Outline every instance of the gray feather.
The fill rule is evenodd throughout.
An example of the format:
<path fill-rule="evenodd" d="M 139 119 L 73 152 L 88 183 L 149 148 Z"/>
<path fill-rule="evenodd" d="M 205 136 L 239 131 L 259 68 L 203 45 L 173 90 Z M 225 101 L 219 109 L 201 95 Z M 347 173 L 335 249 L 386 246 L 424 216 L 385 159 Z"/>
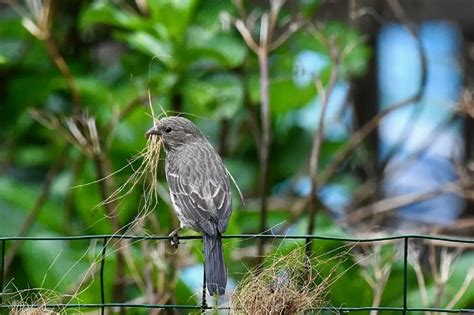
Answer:
<path fill-rule="evenodd" d="M 228 174 L 220 157 L 198 128 L 187 119 L 179 117 L 168 117 L 160 120 L 151 132 L 162 136 L 166 151 L 166 175 L 174 208 L 182 227 L 187 227 L 199 232 L 203 232 L 203 239 L 205 262 L 205 269 L 207 280 L 207 287 L 210 294 L 224 294 L 227 278 L 226 269 L 222 249 L 221 235 L 227 228 L 232 209 L 232 200 Z"/>

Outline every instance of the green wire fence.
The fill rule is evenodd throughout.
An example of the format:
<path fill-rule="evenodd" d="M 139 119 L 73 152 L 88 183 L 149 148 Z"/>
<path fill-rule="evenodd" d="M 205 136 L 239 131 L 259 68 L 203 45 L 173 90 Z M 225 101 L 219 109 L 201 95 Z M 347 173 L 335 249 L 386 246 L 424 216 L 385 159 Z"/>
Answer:
<path fill-rule="evenodd" d="M 100 308 L 101 314 L 105 314 L 105 308 L 126 308 L 186 310 L 200 310 L 204 311 L 210 309 L 228 310 L 230 307 L 209 307 L 204 298 L 202 304 L 198 305 L 186 305 L 123 303 L 116 303 L 106 302 L 105 297 L 104 277 L 106 266 L 106 253 L 108 242 L 113 239 L 126 239 L 139 241 L 156 240 L 165 241 L 171 238 L 167 236 L 145 236 L 123 235 L 84 235 L 82 236 L 44 237 L 0 237 L 1 247 L 0 296 L 0 310 L 9 309 L 13 306 L 3 303 L 5 276 L 5 259 L 7 243 L 13 241 L 67 241 L 90 240 L 102 240 L 102 245 L 100 265 L 100 303 L 78 304 L 46 304 L 41 306 L 48 308 L 57 309 Z M 369 238 L 353 238 L 318 236 L 319 235 L 289 235 L 253 234 L 238 234 L 236 235 L 223 235 L 222 238 L 229 239 L 279 239 L 296 240 L 301 239 L 308 240 L 352 242 L 357 243 L 370 243 L 394 240 L 399 240 L 403 241 L 403 285 L 401 293 L 403 298 L 402 306 L 398 307 L 322 307 L 314 311 L 329 311 L 341 314 L 352 312 L 382 311 L 389 311 L 404 314 L 411 312 L 437 312 L 467 314 L 474 314 L 474 308 L 449 309 L 443 308 L 431 308 L 409 307 L 407 302 L 408 290 L 408 249 L 410 240 L 423 240 L 440 241 L 465 244 L 474 244 L 474 239 L 449 237 L 411 234 L 413 235 L 406 235 Z M 180 239 L 201 239 L 201 236 L 181 236 Z M 15 305 L 16 308 L 21 307 L 29 307 L 26 305 Z"/>

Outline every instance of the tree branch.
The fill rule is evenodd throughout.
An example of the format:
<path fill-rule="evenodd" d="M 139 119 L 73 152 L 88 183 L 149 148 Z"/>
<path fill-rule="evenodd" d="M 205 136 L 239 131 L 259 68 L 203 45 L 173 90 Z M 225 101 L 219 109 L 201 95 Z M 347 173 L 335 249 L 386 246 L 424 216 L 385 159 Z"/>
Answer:
<path fill-rule="evenodd" d="M 431 199 L 442 194 L 451 193 L 460 193 L 465 189 L 460 186 L 458 182 L 449 182 L 449 183 L 431 190 L 423 192 L 418 192 L 392 197 L 378 201 L 370 205 L 362 207 L 350 213 L 343 221 L 349 224 L 352 224 L 371 216 L 376 215 L 400 208 L 401 207 Z"/>
<path fill-rule="evenodd" d="M 308 218 L 308 225 L 307 234 L 312 234 L 315 226 L 315 219 L 317 207 L 317 197 L 318 181 L 317 176 L 318 172 L 320 151 L 324 134 L 324 127 L 325 129 L 324 120 L 328 105 L 339 75 L 339 52 L 334 42 L 329 42 L 329 48 L 331 57 L 333 64 L 331 74 L 326 91 L 322 88 L 321 83 L 317 84 L 321 101 L 321 112 L 318 123 L 318 127 L 315 131 L 313 137 L 312 145 L 309 162 L 309 172 L 311 183 L 308 210 L 309 217 Z M 311 251 L 310 245 L 311 243 L 311 239 L 306 239 L 306 251 L 309 255 Z"/>
<path fill-rule="evenodd" d="M 278 38 L 276 44 L 272 41 L 279 14 L 285 0 L 270 0 L 270 10 L 260 16 L 259 45 L 253 37 L 250 28 L 244 21 L 248 21 L 241 1 L 235 1 L 241 15 L 240 19 L 236 19 L 234 24 L 249 48 L 257 55 L 260 74 L 260 94 L 261 104 L 260 111 L 262 130 L 261 134 L 259 156 L 260 154 L 260 173 L 259 190 L 261 198 L 259 231 L 262 233 L 267 230 L 267 205 L 268 175 L 271 140 L 271 123 L 270 104 L 269 85 L 270 81 L 268 57 L 273 48 L 276 48 L 289 38 L 294 31 L 291 27 L 285 32 L 283 37 Z M 258 257 L 263 257 L 265 239 L 260 239 L 258 247 Z"/>
<path fill-rule="evenodd" d="M 80 94 L 75 82 L 74 78 L 67 64 L 62 56 L 59 51 L 54 40 L 51 34 L 44 39 L 45 45 L 47 49 L 48 53 L 54 62 L 56 66 L 63 76 L 67 84 L 71 94 L 74 106 L 73 107 L 73 114 L 78 114 L 81 108 L 80 101 Z"/>
<path fill-rule="evenodd" d="M 368 122 L 353 134 L 352 136 L 336 153 L 328 167 L 320 174 L 319 179 L 320 185 L 324 185 L 336 172 L 341 163 L 345 160 L 349 153 L 353 151 L 372 131 L 376 129 L 381 121 L 388 115 L 398 109 L 419 101 L 423 95 L 426 88 L 427 80 L 427 64 L 425 51 L 415 29 L 400 9 L 400 6 L 397 0 L 390 0 L 389 2 L 397 17 L 414 37 L 416 41 L 417 48 L 419 53 L 419 57 L 421 68 L 421 78 L 419 87 L 416 93 L 412 96 L 404 100 L 396 102 L 381 111 Z"/>
<path fill-rule="evenodd" d="M 271 138 L 270 108 L 269 91 L 268 51 L 266 47 L 261 47 L 259 50 L 258 57 L 260 72 L 261 98 L 261 114 L 262 134 L 260 152 L 260 185 L 259 183 L 261 197 L 260 212 L 260 220 L 259 231 L 262 232 L 266 230 L 267 214 L 267 196 L 268 174 L 268 168 L 270 148 Z M 263 256 L 263 238 L 260 242 L 262 245 L 258 247 L 258 255 Z"/>

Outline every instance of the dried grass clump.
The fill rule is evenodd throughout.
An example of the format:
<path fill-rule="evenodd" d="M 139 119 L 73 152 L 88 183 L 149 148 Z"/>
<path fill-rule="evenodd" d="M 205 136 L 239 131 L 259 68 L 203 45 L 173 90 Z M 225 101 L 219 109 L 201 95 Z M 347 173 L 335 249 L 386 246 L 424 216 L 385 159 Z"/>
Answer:
<path fill-rule="evenodd" d="M 5 293 L 6 301 L 10 305 L 10 315 L 33 315 L 56 314 L 60 314 L 66 310 L 61 310 L 49 308 L 46 306 L 53 304 L 60 304 L 62 300 L 62 297 L 52 290 L 40 289 L 27 289 L 25 290 L 20 290 L 13 293 Z"/>
<path fill-rule="evenodd" d="M 155 135 L 151 135 L 148 139 L 143 161 L 143 165 L 145 165 L 145 180 L 148 184 L 145 188 L 145 204 L 144 208 L 147 209 L 147 207 L 151 206 L 150 202 L 154 200 L 158 200 L 158 176 L 157 178 L 159 164 L 160 160 L 160 154 L 162 142 L 161 138 Z"/>
<path fill-rule="evenodd" d="M 317 268 L 319 263 L 316 258 L 310 258 L 305 255 L 304 248 L 298 248 L 285 255 L 275 255 L 267 258 L 263 264 L 263 267 L 253 269 L 242 279 L 231 298 L 231 314 L 294 314 L 317 309 L 323 306 L 326 302 L 331 277 L 327 276 L 323 278 L 319 275 Z M 335 270 L 335 268 L 329 272 L 330 276 Z"/>
<path fill-rule="evenodd" d="M 132 168 L 133 172 L 129 178 L 105 200 L 96 206 L 97 207 L 119 200 L 130 194 L 139 183 L 143 181 L 144 197 L 144 203 L 141 208 L 144 210 L 149 210 L 152 202 L 158 200 L 157 190 L 158 182 L 157 174 L 160 158 L 161 145 L 162 141 L 158 136 L 150 136 L 147 141 L 147 145 L 145 149 L 141 151 L 130 160 L 128 165 Z M 140 159 L 142 159 L 140 166 L 136 170 L 133 166 L 133 163 Z"/>
<path fill-rule="evenodd" d="M 26 307 L 18 307 L 14 306 L 10 311 L 10 315 L 35 315 L 56 314 L 61 314 L 59 313 L 42 306 Z"/>

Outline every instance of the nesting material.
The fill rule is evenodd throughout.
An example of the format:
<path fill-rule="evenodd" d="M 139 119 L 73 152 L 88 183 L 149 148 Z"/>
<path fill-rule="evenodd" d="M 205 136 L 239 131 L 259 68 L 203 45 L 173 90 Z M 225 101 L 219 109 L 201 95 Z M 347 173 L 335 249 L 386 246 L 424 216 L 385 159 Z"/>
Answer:
<path fill-rule="evenodd" d="M 61 303 L 61 297 L 54 291 L 43 289 L 27 289 L 11 293 L 6 293 L 6 303 L 11 305 L 9 312 L 12 315 L 38 315 L 53 314 L 55 315 L 65 311 L 56 309 L 48 308 L 47 305 Z"/>
<path fill-rule="evenodd" d="M 10 315 L 42 315 L 49 314 L 53 315 L 60 314 L 60 313 L 54 311 L 46 308 L 46 307 L 39 306 L 31 307 L 29 306 L 25 308 L 17 307 L 14 306 L 10 311 Z"/>
<path fill-rule="evenodd" d="M 106 204 L 120 200 L 133 192 L 137 185 L 141 182 L 143 183 L 143 195 L 142 204 L 140 207 L 140 214 L 147 214 L 154 209 L 155 206 L 158 202 L 158 170 L 160 159 L 160 155 L 162 140 L 157 136 L 153 136 L 153 135 L 148 138 L 146 148 L 141 151 L 129 160 L 128 166 L 132 168 L 133 172 L 129 178 L 106 199 L 97 205 L 96 207 L 102 206 Z M 142 161 L 138 168 L 134 167 L 134 163 L 141 159 Z"/>
<path fill-rule="evenodd" d="M 143 208 L 146 210 L 153 210 L 154 205 L 158 200 L 158 171 L 160 159 L 160 155 L 162 142 L 161 138 L 155 135 L 151 135 L 148 139 L 146 149 L 143 157 L 144 173 L 145 178 L 144 187 L 144 203 Z"/>
<path fill-rule="evenodd" d="M 326 304 L 326 299 L 331 277 L 322 278 L 317 271 L 318 263 L 316 258 L 310 258 L 306 256 L 303 248 L 298 248 L 285 255 L 276 255 L 268 257 L 263 264 L 264 267 L 257 268 L 250 270 L 246 276 L 242 279 L 231 298 L 231 314 L 294 314 L 317 309 Z"/>

